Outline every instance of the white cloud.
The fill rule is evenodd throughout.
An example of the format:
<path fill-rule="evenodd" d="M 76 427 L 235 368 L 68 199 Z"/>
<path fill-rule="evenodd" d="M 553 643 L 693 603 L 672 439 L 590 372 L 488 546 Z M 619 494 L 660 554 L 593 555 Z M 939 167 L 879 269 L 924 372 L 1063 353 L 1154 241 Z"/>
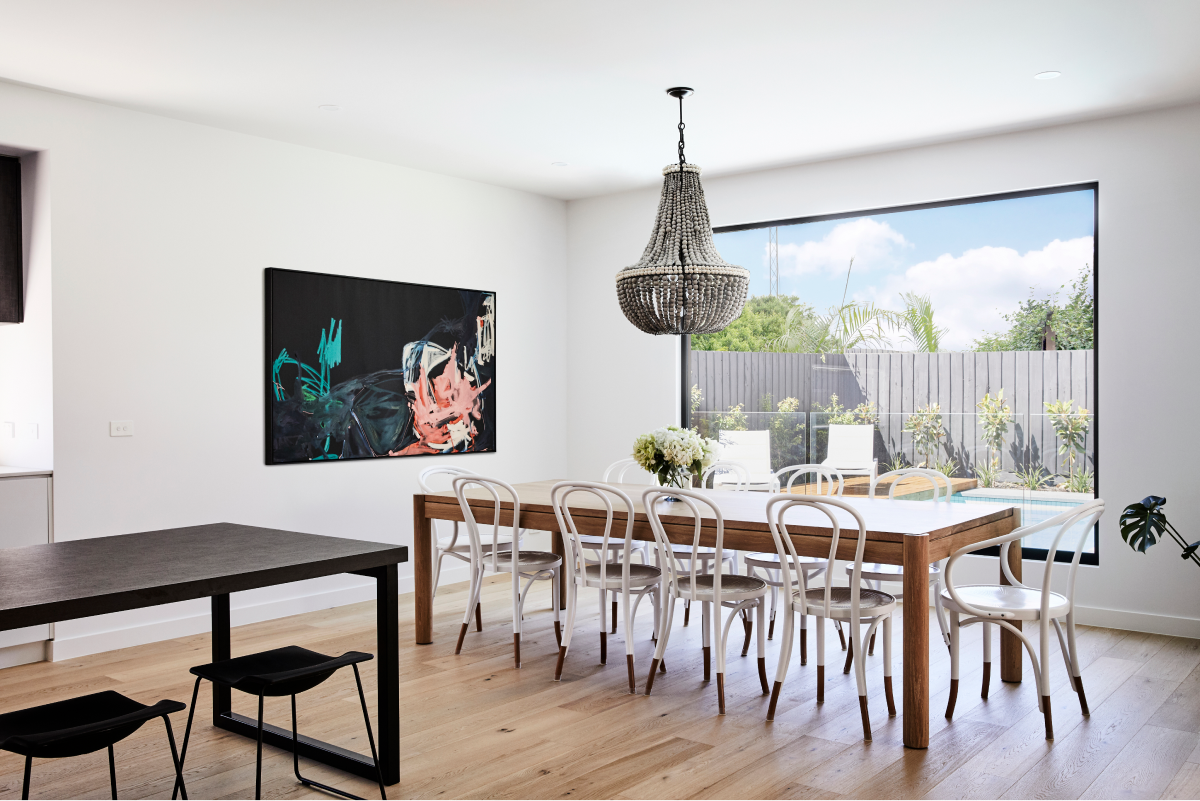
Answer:
<path fill-rule="evenodd" d="M 779 246 L 780 272 L 785 275 L 800 275 L 824 272 L 832 274 L 844 274 L 852 257 L 856 271 L 897 265 L 899 258 L 899 252 L 912 246 L 903 235 L 886 224 L 867 217 L 836 225 L 823 239 L 800 244 L 786 243 Z"/>
<path fill-rule="evenodd" d="M 990 246 L 967 251 L 956 257 L 949 254 L 911 266 L 902 273 L 890 275 L 880 287 L 872 286 L 855 296 L 860 300 L 871 300 L 884 307 L 898 310 L 904 307 L 899 295 L 905 291 L 930 296 L 935 310 L 935 323 L 950 330 L 943 342 L 944 350 L 965 350 L 984 333 L 1005 331 L 1008 327 L 1002 315 L 1016 310 L 1020 302 L 1028 298 L 1032 286 L 1038 298 L 1057 290 L 1061 302 L 1065 301 L 1070 282 L 1075 279 L 1083 266 L 1093 261 L 1093 242 L 1090 236 L 1067 241 L 1055 240 L 1041 249 L 1021 254 L 1010 248 Z"/>

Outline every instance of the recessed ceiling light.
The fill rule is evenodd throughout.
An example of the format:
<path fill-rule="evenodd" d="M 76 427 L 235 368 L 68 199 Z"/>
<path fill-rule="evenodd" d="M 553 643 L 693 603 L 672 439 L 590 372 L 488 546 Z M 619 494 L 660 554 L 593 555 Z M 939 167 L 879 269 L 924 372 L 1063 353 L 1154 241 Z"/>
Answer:
<path fill-rule="evenodd" d="M 331 104 L 319 105 L 318 109 L 325 112 L 336 112 L 340 110 L 339 106 Z"/>
<path fill-rule="evenodd" d="M 569 165 L 565 162 L 557 161 L 551 163 L 551 166 L 558 167 L 565 167 Z"/>
<path fill-rule="evenodd" d="M 1055 79 L 1061 76 L 1061 72 L 1051 70 L 1053 71 L 1046 71 L 1039 73 L 1033 77 L 1037 80 L 1050 80 Z"/>

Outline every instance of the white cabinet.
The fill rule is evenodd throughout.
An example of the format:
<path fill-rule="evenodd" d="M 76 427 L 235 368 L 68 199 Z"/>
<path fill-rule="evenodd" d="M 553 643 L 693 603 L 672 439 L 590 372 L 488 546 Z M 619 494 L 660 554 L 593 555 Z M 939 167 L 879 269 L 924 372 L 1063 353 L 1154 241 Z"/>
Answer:
<path fill-rule="evenodd" d="M 51 542 L 51 526 L 52 478 L 48 471 L 30 471 L 0 466 L 0 548 L 14 548 Z M 49 624 L 0 632 L 0 648 L 46 640 L 50 638 Z"/>

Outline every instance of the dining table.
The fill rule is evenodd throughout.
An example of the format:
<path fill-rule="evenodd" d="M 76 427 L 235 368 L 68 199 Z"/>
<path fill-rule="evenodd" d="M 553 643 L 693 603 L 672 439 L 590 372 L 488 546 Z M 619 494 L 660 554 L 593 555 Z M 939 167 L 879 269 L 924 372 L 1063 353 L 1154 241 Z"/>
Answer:
<path fill-rule="evenodd" d="M 948 558 L 957 549 L 1009 533 L 1020 526 L 1020 508 L 1009 504 L 984 502 L 952 503 L 842 497 L 838 499 L 857 510 L 865 524 L 864 561 L 903 566 L 903 596 L 910 607 L 917 599 L 928 598 L 929 565 Z M 413 563 L 415 583 L 415 643 L 433 643 L 433 520 L 464 521 L 463 512 L 453 491 L 414 494 L 413 506 L 414 524 Z M 929 743 L 929 614 L 903 614 L 903 744 L 923 750 Z M 716 503 L 722 516 L 723 548 L 746 552 L 777 552 L 766 518 L 766 505 L 771 493 L 701 490 Z M 551 501 L 551 491 L 557 479 L 513 484 L 519 500 L 518 526 L 526 530 L 551 532 L 554 553 L 563 554 L 563 543 Z M 810 507 L 792 507 L 784 520 L 798 556 L 830 557 L 833 528 L 826 515 Z M 666 534 L 673 543 L 692 544 L 695 522 L 686 504 L 660 502 L 658 512 Z M 571 514 L 582 535 L 603 535 L 607 513 L 597 497 L 577 495 L 571 499 Z M 1001 680 L 1020 683 L 1022 671 L 1021 643 L 1015 635 L 1001 629 Z M 612 484 L 631 498 L 634 509 L 633 538 L 654 543 L 654 536 L 640 497 L 646 485 Z M 494 516 L 494 500 L 487 492 L 471 488 L 464 493 L 475 519 L 490 526 Z M 836 559 L 854 561 L 858 536 L 844 527 L 856 523 L 844 510 L 835 510 L 841 528 Z M 711 511 L 701 506 L 700 546 L 715 546 L 716 520 Z M 1021 581 L 1021 547 L 1018 539 L 1008 548 L 1008 564 L 1015 580 Z M 622 534 L 627 517 L 621 503 L 616 503 L 613 514 L 614 534 Z M 501 524 L 512 526 L 514 502 L 501 498 Z M 566 600 L 565 571 L 560 571 L 560 598 Z M 1009 583 L 999 566 L 1000 584 Z"/>
<path fill-rule="evenodd" d="M 229 523 L 217 523 L 154 531 L 55 542 L 0 550 L 0 631 L 197 599 L 210 598 L 213 662 L 231 659 L 231 593 L 344 573 L 374 578 L 376 594 L 377 725 L 379 766 L 385 785 L 399 782 L 399 742 L 398 563 L 407 561 L 409 548 L 389 543 L 356 540 Z M 300 734 L 293 745 L 292 730 L 266 724 L 261 741 L 373 781 L 378 775 L 372 757 Z M 233 712 L 230 687 L 213 686 L 212 725 L 255 740 L 259 737 L 257 721 Z"/>

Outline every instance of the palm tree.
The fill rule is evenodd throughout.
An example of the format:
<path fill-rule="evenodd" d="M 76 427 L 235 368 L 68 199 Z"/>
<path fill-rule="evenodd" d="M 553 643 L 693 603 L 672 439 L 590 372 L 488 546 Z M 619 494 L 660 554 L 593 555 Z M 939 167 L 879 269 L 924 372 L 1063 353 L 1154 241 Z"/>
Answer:
<path fill-rule="evenodd" d="M 889 343 L 888 328 L 896 328 L 899 317 L 896 313 L 877 307 L 873 304 L 850 301 L 821 314 L 814 315 L 807 309 L 795 308 L 790 311 L 785 322 L 783 334 L 771 342 L 772 349 L 779 351 L 827 354 L 832 353 L 843 353 L 854 348 L 867 347 L 884 347 Z"/>
<path fill-rule="evenodd" d="M 937 327 L 934 323 L 934 308 L 929 296 L 906 292 L 901 294 L 906 308 L 900 315 L 899 327 L 901 328 L 904 341 L 911 343 L 917 352 L 935 353 L 940 350 L 941 341 L 949 329 Z"/>

